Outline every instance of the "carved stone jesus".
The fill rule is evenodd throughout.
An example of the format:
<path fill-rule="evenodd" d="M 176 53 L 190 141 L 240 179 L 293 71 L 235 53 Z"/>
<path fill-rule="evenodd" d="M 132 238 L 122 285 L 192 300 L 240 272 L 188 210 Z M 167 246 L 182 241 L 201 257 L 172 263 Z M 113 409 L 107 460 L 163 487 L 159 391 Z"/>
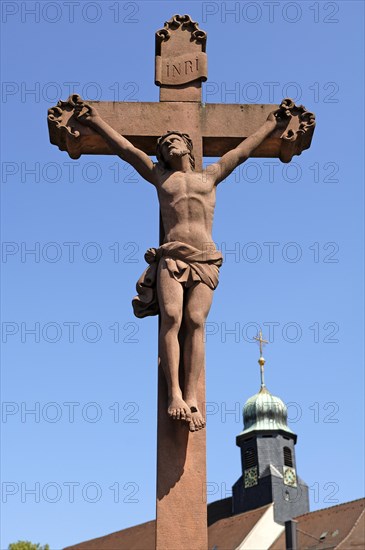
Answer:
<path fill-rule="evenodd" d="M 120 158 L 132 165 L 143 178 L 156 187 L 159 201 L 165 237 L 161 248 L 147 250 L 146 259 L 150 265 L 137 284 L 139 295 L 134 301 L 135 314 L 139 317 L 160 313 L 161 322 L 159 336 L 160 361 L 166 378 L 168 390 L 168 414 L 172 419 L 187 422 L 191 432 L 205 428 L 205 420 L 198 407 L 196 391 L 199 377 L 205 362 L 204 332 L 206 319 L 212 303 L 213 291 L 218 283 L 218 270 L 223 260 L 212 239 L 212 227 L 216 198 L 216 187 L 239 165 L 249 158 L 252 152 L 276 129 L 286 127 L 291 113 L 283 109 L 272 112 L 260 128 L 236 147 L 222 156 L 219 161 L 200 172 L 195 171 L 193 145 L 188 135 L 175 131 L 170 131 L 158 139 L 156 154 L 158 162 L 154 164 L 149 156 L 134 146 L 105 122 L 93 107 L 80 101 L 75 108 L 75 114 L 80 122 L 92 128 L 101 135 Z M 182 355 L 184 372 L 184 387 L 180 388 L 179 379 L 180 351 L 179 332 L 182 327 L 184 331 Z"/>

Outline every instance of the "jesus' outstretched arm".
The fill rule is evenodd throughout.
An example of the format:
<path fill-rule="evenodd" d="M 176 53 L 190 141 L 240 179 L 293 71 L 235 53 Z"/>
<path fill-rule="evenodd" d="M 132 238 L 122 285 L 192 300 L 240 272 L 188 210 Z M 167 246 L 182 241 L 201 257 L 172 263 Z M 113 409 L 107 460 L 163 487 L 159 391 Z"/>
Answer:
<path fill-rule="evenodd" d="M 243 141 L 235 148 L 224 154 L 218 162 L 211 165 L 206 169 L 206 175 L 213 178 L 215 186 L 222 181 L 238 166 L 247 160 L 255 149 L 276 129 L 284 129 L 287 125 L 291 117 L 289 110 L 279 109 L 270 114 L 265 122 L 258 130 Z"/>
<path fill-rule="evenodd" d="M 123 160 L 131 164 L 142 177 L 150 183 L 155 184 L 155 166 L 149 156 L 139 149 L 135 147 L 125 138 L 117 132 L 101 118 L 96 109 L 88 104 L 83 102 L 78 102 L 75 107 L 75 113 L 77 120 L 93 129 L 102 136 L 115 153 Z"/>

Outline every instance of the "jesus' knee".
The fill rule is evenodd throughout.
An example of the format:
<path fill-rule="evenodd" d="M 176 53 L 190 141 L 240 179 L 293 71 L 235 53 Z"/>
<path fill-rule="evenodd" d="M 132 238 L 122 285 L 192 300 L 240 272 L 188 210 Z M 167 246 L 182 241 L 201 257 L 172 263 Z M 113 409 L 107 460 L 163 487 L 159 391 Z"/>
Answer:
<path fill-rule="evenodd" d="M 161 332 L 174 332 L 178 333 L 181 325 L 182 317 L 182 311 L 177 308 L 171 308 L 161 311 Z"/>
<path fill-rule="evenodd" d="M 194 310 L 186 310 L 184 317 L 184 323 L 185 327 L 188 332 L 203 331 L 205 325 L 206 317 L 203 312 L 198 311 Z"/>

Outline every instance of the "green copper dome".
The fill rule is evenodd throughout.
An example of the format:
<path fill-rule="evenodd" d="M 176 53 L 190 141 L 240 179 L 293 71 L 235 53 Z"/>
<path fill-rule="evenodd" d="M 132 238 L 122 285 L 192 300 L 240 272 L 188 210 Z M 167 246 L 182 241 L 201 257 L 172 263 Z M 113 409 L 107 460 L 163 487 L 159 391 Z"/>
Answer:
<path fill-rule="evenodd" d="M 260 356 L 258 362 L 260 367 L 261 385 L 261 390 L 247 400 L 243 408 L 243 412 L 244 430 L 237 436 L 237 440 L 252 432 L 259 431 L 283 431 L 292 436 L 296 440 L 296 434 L 287 426 L 287 408 L 283 401 L 278 397 L 272 395 L 266 388 L 264 378 L 264 366 L 266 361 L 262 355 L 262 347 L 267 341 L 262 338 L 262 333 L 260 330 L 259 336 L 254 338 L 260 345 Z"/>
<path fill-rule="evenodd" d="M 243 408 L 244 429 L 241 436 L 257 430 L 264 431 L 281 430 L 294 435 L 294 433 L 287 425 L 287 408 L 283 401 L 278 397 L 272 395 L 263 384 L 260 391 L 248 399 Z"/>

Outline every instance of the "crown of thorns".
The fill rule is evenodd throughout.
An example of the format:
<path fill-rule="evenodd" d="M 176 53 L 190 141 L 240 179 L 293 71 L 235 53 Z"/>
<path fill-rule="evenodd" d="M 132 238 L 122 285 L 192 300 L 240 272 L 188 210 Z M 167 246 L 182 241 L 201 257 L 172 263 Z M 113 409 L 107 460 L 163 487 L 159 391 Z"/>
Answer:
<path fill-rule="evenodd" d="M 192 170 L 195 170 L 195 160 L 193 152 L 193 143 L 189 135 L 178 131 L 169 131 L 157 139 L 156 155 L 157 160 L 164 165 L 167 165 L 163 158 L 161 152 L 161 146 L 163 142 L 168 136 L 173 134 L 181 137 L 186 145 L 188 149 L 189 160 Z"/>

